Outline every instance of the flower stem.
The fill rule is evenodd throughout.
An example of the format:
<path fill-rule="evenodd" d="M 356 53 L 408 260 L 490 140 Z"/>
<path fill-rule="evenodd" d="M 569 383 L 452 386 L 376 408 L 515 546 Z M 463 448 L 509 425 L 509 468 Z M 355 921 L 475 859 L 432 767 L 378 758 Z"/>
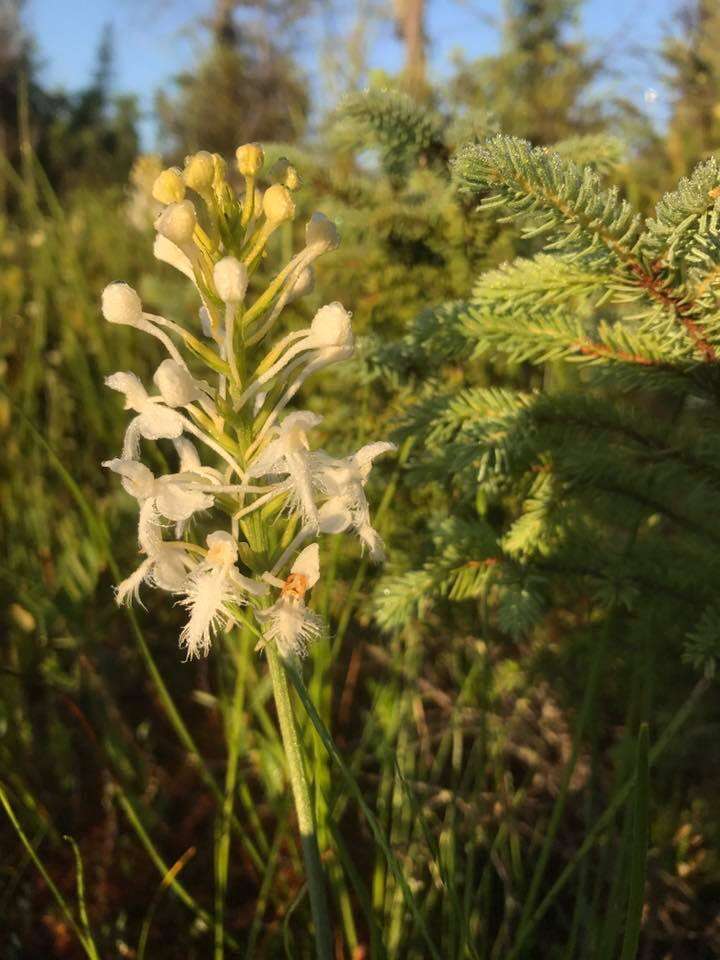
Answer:
<path fill-rule="evenodd" d="M 301 748 L 287 680 L 281 659 L 274 642 L 268 642 L 266 652 L 279 722 L 296 810 L 307 877 L 311 908 L 315 926 L 317 960 L 332 960 L 332 939 L 326 897 L 323 871 L 319 855 L 310 791 L 304 768 Z"/>

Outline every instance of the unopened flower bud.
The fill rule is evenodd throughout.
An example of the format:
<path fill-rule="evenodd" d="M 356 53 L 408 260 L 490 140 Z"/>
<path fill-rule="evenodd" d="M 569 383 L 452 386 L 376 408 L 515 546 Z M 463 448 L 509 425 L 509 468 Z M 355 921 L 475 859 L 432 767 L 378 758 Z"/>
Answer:
<path fill-rule="evenodd" d="M 273 165 L 270 171 L 270 176 L 274 181 L 283 185 L 292 191 L 299 189 L 301 182 L 297 169 L 293 166 L 287 158 L 281 157 Z"/>
<path fill-rule="evenodd" d="M 280 184 L 274 184 L 265 191 L 263 198 L 263 211 L 269 224 L 275 225 L 291 219 L 294 215 L 295 211 L 295 205 L 289 190 L 284 186 Z"/>
<path fill-rule="evenodd" d="M 205 193 L 212 187 L 215 175 L 215 163 L 212 154 L 206 151 L 200 151 L 187 158 L 183 176 L 186 185 L 200 194 Z"/>
<path fill-rule="evenodd" d="M 254 176 L 261 170 L 264 160 L 264 153 L 259 143 L 248 143 L 237 148 L 236 153 L 237 166 L 240 173 L 244 176 Z"/>
<path fill-rule="evenodd" d="M 168 406 L 175 407 L 184 406 L 199 399 L 202 394 L 197 383 L 187 369 L 182 367 L 172 359 L 165 359 L 154 373 L 153 380 L 159 390 L 164 401 Z"/>
<path fill-rule="evenodd" d="M 213 187 L 216 192 L 220 191 L 226 182 L 227 164 L 220 154 L 216 153 L 212 155 L 213 159 L 214 168 Z"/>
<path fill-rule="evenodd" d="M 351 344 L 353 339 L 351 327 L 351 314 L 337 301 L 319 308 L 311 323 L 311 335 L 314 345 L 319 347 L 332 346 L 342 346 Z"/>
<path fill-rule="evenodd" d="M 191 242 L 197 220 L 194 206 L 190 201 L 186 200 L 170 205 L 162 212 L 155 222 L 155 230 L 172 242 L 181 247 Z"/>
<path fill-rule="evenodd" d="M 219 297 L 226 303 L 240 303 L 244 298 L 248 283 L 248 275 L 246 266 L 234 257 L 228 256 L 219 261 L 215 266 L 213 274 L 216 289 Z"/>
<path fill-rule="evenodd" d="M 315 212 L 306 226 L 306 243 L 308 246 L 321 244 L 329 250 L 334 250 L 339 246 L 340 240 L 340 235 L 334 222 L 320 212 Z"/>
<path fill-rule="evenodd" d="M 172 167 L 162 171 L 155 180 L 152 189 L 152 195 L 155 200 L 165 205 L 179 202 L 183 200 L 185 196 L 185 184 L 180 170 L 176 167 Z"/>
<path fill-rule="evenodd" d="M 113 323 L 133 325 L 142 318 L 143 313 L 141 300 L 135 290 L 127 284 L 122 282 L 115 282 L 106 286 L 102 294 L 102 314 L 108 322 Z"/>

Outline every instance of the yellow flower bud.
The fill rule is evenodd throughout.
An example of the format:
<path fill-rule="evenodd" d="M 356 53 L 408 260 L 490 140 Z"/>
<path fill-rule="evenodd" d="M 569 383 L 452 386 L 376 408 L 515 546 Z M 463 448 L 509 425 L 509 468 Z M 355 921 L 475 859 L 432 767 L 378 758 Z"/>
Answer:
<path fill-rule="evenodd" d="M 220 154 L 216 153 L 212 155 L 213 159 L 214 169 L 213 187 L 216 192 L 219 192 L 225 184 L 227 168 L 226 162 Z"/>
<path fill-rule="evenodd" d="M 186 164 L 183 173 L 183 178 L 187 186 L 201 194 L 206 192 L 211 188 L 215 175 L 215 163 L 212 154 L 206 151 L 200 151 L 186 158 Z"/>
<path fill-rule="evenodd" d="M 263 211 L 268 222 L 268 224 L 275 225 L 293 218 L 295 211 L 295 204 L 289 191 L 286 187 L 280 184 L 274 184 L 265 191 L 263 198 Z"/>
<path fill-rule="evenodd" d="M 273 166 L 270 171 L 270 177 L 278 183 L 282 184 L 292 191 L 298 190 L 301 185 L 301 180 L 297 170 L 286 157 L 280 157 Z"/>
<path fill-rule="evenodd" d="M 185 184 L 180 170 L 176 167 L 172 167 L 162 171 L 154 181 L 152 189 L 152 195 L 155 200 L 165 205 L 182 201 L 185 195 Z"/>
<path fill-rule="evenodd" d="M 238 147 L 236 151 L 236 157 L 238 169 L 241 174 L 245 176 L 254 176 L 261 170 L 264 160 L 264 153 L 259 143 L 250 143 Z"/>

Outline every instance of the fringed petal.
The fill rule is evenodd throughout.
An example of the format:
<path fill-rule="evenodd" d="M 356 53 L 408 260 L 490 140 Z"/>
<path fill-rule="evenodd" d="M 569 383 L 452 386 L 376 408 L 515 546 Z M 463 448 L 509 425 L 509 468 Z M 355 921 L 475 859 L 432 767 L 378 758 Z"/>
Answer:
<path fill-rule="evenodd" d="M 153 562 L 152 558 L 148 558 L 128 577 L 115 587 L 115 599 L 118 606 L 124 605 L 130 607 L 134 601 L 144 608 L 139 595 L 140 588 L 143 583 L 147 581 L 152 570 Z"/>
<path fill-rule="evenodd" d="M 190 610 L 190 616 L 180 635 L 180 646 L 187 649 L 187 660 L 208 655 L 213 638 L 225 623 L 227 615 L 223 608 L 223 603 L 231 598 L 227 590 L 227 575 L 224 568 L 211 568 L 192 578 L 187 595 L 180 603 Z"/>

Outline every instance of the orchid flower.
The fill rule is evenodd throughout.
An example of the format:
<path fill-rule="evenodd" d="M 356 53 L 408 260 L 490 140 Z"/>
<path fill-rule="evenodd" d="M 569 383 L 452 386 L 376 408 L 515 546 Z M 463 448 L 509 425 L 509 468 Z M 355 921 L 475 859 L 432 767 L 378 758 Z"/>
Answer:
<path fill-rule="evenodd" d="M 249 478 L 278 475 L 287 475 L 290 486 L 290 495 L 288 499 L 288 509 L 290 513 L 299 513 L 304 523 L 317 526 L 317 509 L 313 495 L 312 458 L 306 433 L 321 422 L 322 417 L 304 410 L 287 415 L 280 426 L 273 429 L 274 437 L 265 448 L 248 466 L 247 473 Z"/>
<path fill-rule="evenodd" d="M 371 524 L 368 502 L 364 491 L 374 459 L 383 454 L 396 449 L 394 444 L 382 441 L 366 445 L 349 457 L 338 461 L 319 451 L 315 456 L 315 476 L 317 485 L 328 499 L 319 509 L 319 528 L 322 533 L 341 533 L 351 528 L 355 530 L 364 546 L 368 548 L 372 561 L 377 562 L 384 560 L 384 543 Z"/>
<path fill-rule="evenodd" d="M 269 608 L 255 610 L 255 616 L 263 624 L 263 639 L 260 646 L 272 641 L 276 643 L 283 656 L 297 655 L 306 656 L 309 644 L 321 635 L 323 628 L 323 619 L 306 607 L 304 598 L 307 591 L 313 587 L 319 578 L 319 546 L 314 543 L 302 550 L 291 567 L 290 573 L 285 582 L 266 574 L 266 579 L 282 590 L 279 599 Z"/>
<path fill-rule="evenodd" d="M 219 443 L 199 428 L 189 419 L 163 403 L 163 397 L 150 397 L 136 374 L 128 372 L 119 372 L 106 377 L 105 385 L 125 395 L 125 409 L 133 410 L 138 414 L 130 423 L 125 434 L 122 459 L 135 460 L 139 456 L 141 438 L 152 440 L 164 439 L 177 440 L 186 431 L 196 436 L 221 456 L 240 476 L 244 473 L 232 455 Z"/>
<path fill-rule="evenodd" d="M 162 517 L 178 523 L 187 520 L 196 512 L 212 508 L 214 501 L 207 480 L 195 474 L 187 472 L 166 475 L 158 478 L 142 463 L 131 460 L 114 459 L 102 463 L 105 467 L 120 475 L 123 479 L 123 487 L 143 505 L 149 501 L 154 511 Z"/>
<path fill-rule="evenodd" d="M 238 549 L 236 541 L 230 533 L 220 530 L 207 535 L 208 551 L 204 559 L 191 574 L 185 587 L 185 597 L 179 602 L 190 611 L 190 616 L 180 635 L 180 645 L 187 649 L 186 660 L 208 654 L 213 636 L 234 619 L 228 604 L 244 605 L 250 596 L 262 596 L 269 588 L 241 574 L 236 565 L 238 558 Z"/>
<path fill-rule="evenodd" d="M 158 537 L 153 542 L 152 551 L 134 572 L 117 586 L 115 595 L 117 604 L 129 606 L 133 601 L 141 605 L 139 593 L 142 583 L 173 593 L 182 591 L 187 579 L 189 571 L 193 569 L 196 563 L 182 544 L 165 542 Z"/>

